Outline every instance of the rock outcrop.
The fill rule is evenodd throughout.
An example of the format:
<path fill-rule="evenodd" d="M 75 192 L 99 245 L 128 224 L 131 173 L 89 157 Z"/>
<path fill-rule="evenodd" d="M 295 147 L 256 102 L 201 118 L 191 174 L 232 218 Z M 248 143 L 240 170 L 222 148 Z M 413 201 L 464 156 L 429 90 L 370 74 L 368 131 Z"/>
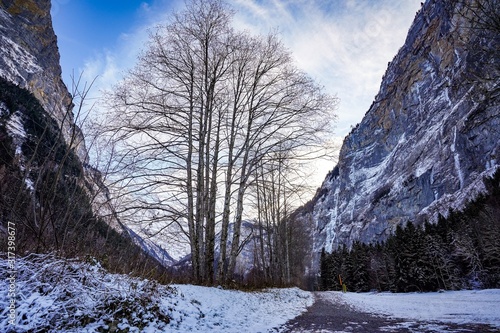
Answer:
<path fill-rule="evenodd" d="M 62 129 L 65 140 L 71 147 L 76 149 L 77 154 L 82 162 L 86 162 L 87 156 L 82 133 L 74 123 L 72 97 L 61 78 L 60 56 L 57 45 L 57 38 L 53 30 L 50 12 L 51 0 L 0 0 L 0 76 L 30 91 L 40 102 L 44 108 L 58 123 Z"/>
<path fill-rule="evenodd" d="M 404 45 L 390 64 L 382 81 L 380 90 L 364 118 L 345 139 L 340 152 L 338 165 L 330 172 L 316 196 L 299 214 L 302 219 L 310 219 L 314 224 L 314 252 L 319 253 L 323 247 L 328 251 L 342 244 L 350 245 L 355 240 L 369 243 L 383 240 L 395 230 L 396 226 L 410 221 L 418 224 L 425 220 L 434 221 L 439 214 L 446 215 L 449 209 L 460 209 L 468 201 L 484 190 L 483 178 L 493 174 L 500 165 L 500 32 L 484 22 L 489 18 L 474 19 L 474 12 L 466 8 L 475 1 L 439 0 L 428 0 L 417 14 Z"/>
<path fill-rule="evenodd" d="M 60 62 L 60 56 L 57 44 L 57 38 L 54 32 L 50 12 L 51 0 L 0 0 L 0 76 L 18 86 L 27 90 L 33 94 L 50 117 L 55 120 L 65 142 L 77 155 L 82 165 L 86 180 L 84 185 L 92 198 L 92 203 L 95 213 L 105 220 L 117 230 L 121 232 L 125 228 L 116 217 L 113 208 L 109 205 L 108 190 L 102 181 L 100 172 L 89 166 L 88 161 L 88 154 L 82 132 L 75 122 L 73 97 L 62 80 Z"/>

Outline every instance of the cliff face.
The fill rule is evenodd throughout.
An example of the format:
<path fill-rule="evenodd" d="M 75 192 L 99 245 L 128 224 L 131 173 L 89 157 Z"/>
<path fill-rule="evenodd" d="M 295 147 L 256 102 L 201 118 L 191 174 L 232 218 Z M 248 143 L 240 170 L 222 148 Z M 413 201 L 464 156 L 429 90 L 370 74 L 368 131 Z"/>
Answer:
<path fill-rule="evenodd" d="M 323 247 L 327 250 L 355 241 L 373 242 L 385 239 L 398 225 L 411 221 L 419 223 L 426 219 L 433 221 L 440 214 L 446 215 L 450 208 L 458 209 L 484 189 L 483 178 L 493 173 L 500 164 L 500 34 L 489 26 L 476 24 L 473 13 L 462 5 L 464 1 L 448 0 L 428 0 L 416 16 L 405 43 L 389 66 L 382 80 L 380 91 L 362 121 L 345 139 L 340 152 L 339 163 L 328 176 L 307 210 L 302 210 L 299 215 L 314 222 L 314 252 L 319 253 Z"/>
<path fill-rule="evenodd" d="M 28 90 L 38 99 L 43 107 L 58 123 L 62 129 L 65 140 L 71 147 L 75 148 L 78 155 L 82 161 L 86 161 L 87 155 L 81 131 L 74 124 L 72 98 L 61 78 L 61 68 L 59 63 L 60 57 L 57 45 L 57 38 L 53 30 L 50 12 L 50 0 L 0 0 L 0 76 Z"/>
<path fill-rule="evenodd" d="M 87 165 L 87 155 L 81 131 L 74 123 L 72 98 L 61 78 L 57 40 L 53 30 L 50 14 L 50 0 L 0 0 L 0 251 L 7 251 L 7 239 L 14 227 L 16 238 L 16 254 L 57 251 L 58 255 L 97 258 L 114 271 L 124 273 L 133 271 L 140 274 L 158 272 L 158 279 L 164 272 L 159 264 L 165 255 L 161 249 L 129 233 L 114 216 L 113 207 L 108 204 L 107 191 L 98 172 Z M 145 251 L 153 255 L 148 256 Z"/>
<path fill-rule="evenodd" d="M 95 212 L 103 218 L 105 217 L 114 228 L 121 231 L 122 227 L 113 214 L 113 209 L 108 205 L 107 190 L 100 177 L 100 173 L 88 166 L 88 154 L 82 132 L 75 122 L 73 114 L 73 99 L 61 77 L 60 56 L 57 44 L 57 38 L 53 30 L 50 12 L 51 4 L 50 0 L 0 0 L 0 77 L 32 93 L 41 105 L 44 110 L 57 124 L 57 130 L 68 147 L 75 152 L 84 167 L 85 186 L 93 198 L 92 203 Z M 15 143 L 20 147 L 26 139 L 17 132 L 9 134 L 15 138 Z M 18 125 L 20 132 L 26 132 L 23 127 L 30 116 L 24 115 Z"/>

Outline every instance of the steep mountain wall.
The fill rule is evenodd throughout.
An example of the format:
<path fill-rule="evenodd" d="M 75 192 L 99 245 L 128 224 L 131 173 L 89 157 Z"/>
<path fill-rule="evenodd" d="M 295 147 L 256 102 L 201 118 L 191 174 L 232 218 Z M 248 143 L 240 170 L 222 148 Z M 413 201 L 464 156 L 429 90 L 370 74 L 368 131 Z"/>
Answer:
<path fill-rule="evenodd" d="M 155 276 L 161 280 L 164 269 L 161 265 L 169 261 L 168 254 L 156 245 L 139 237 L 119 222 L 107 196 L 108 191 L 99 172 L 88 165 L 87 156 L 83 134 L 75 123 L 73 112 L 73 99 L 62 80 L 56 36 L 53 31 L 50 13 L 51 0 L 0 0 L 0 252 L 7 250 L 7 237 L 15 233 L 16 254 L 57 251 L 59 255 L 96 258 L 113 271 Z"/>
<path fill-rule="evenodd" d="M 83 166 L 86 182 L 86 187 L 92 197 L 92 204 L 95 212 L 121 233 L 123 227 L 115 216 L 107 198 L 107 188 L 102 182 L 100 172 L 88 166 L 88 152 L 85 146 L 84 137 L 80 129 L 75 123 L 73 97 L 68 90 L 61 77 L 60 56 L 57 44 L 57 38 L 54 32 L 50 12 L 51 0 L 0 0 L 0 76 L 33 94 L 50 117 L 56 121 L 61 134 L 69 148 L 75 152 Z"/>
<path fill-rule="evenodd" d="M 499 33 L 489 25 L 475 23 L 474 14 L 464 6 L 464 1 L 448 0 L 428 0 L 417 14 L 403 46 L 388 67 L 375 100 L 363 119 L 344 140 L 337 166 L 329 174 L 313 200 L 298 213 L 302 219 L 310 219 L 314 224 L 314 252 L 319 253 L 323 247 L 327 250 L 356 241 L 373 242 L 385 239 L 398 225 L 408 222 L 421 223 L 424 219 L 435 220 L 439 214 L 446 215 L 450 208 L 458 209 L 484 189 L 483 178 L 493 173 L 500 164 L 500 80 Z"/>
<path fill-rule="evenodd" d="M 81 132 L 74 124 L 72 98 L 61 78 L 61 68 L 59 63 L 60 57 L 57 45 L 57 38 L 53 30 L 50 9 L 51 4 L 50 0 L 0 0 L 0 76 L 32 92 L 42 105 L 57 122 L 62 129 L 65 140 L 71 147 L 76 149 L 77 154 L 84 163 L 88 157 Z"/>

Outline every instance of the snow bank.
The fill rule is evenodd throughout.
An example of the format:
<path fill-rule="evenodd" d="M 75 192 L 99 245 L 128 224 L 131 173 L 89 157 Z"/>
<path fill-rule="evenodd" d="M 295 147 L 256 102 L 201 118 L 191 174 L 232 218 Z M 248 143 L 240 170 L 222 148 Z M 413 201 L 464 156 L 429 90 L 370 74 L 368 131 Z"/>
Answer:
<path fill-rule="evenodd" d="M 0 332 L 23 332 L 34 331 L 57 332 L 97 332 L 102 331 L 155 332 L 268 332 L 300 314 L 314 302 L 312 294 L 295 288 L 285 289 L 271 289 L 260 292 L 245 292 L 188 285 L 163 286 L 151 281 L 134 278 L 124 275 L 107 273 L 93 257 L 83 261 L 62 259 L 49 255 L 32 255 L 16 260 L 15 282 L 11 278 L 11 270 L 5 255 L 0 255 L 1 270 L 0 277 Z M 15 284 L 16 314 L 15 326 L 9 323 L 11 297 L 7 291 Z"/>
<path fill-rule="evenodd" d="M 152 281 L 136 279 L 125 275 L 107 273 L 94 258 L 88 257 L 85 262 L 58 258 L 51 255 L 38 255 L 32 254 L 25 258 L 16 258 L 14 271 L 3 255 L 1 260 L 2 268 L 0 275 L 0 332 L 30 332 L 34 331 L 55 332 L 97 332 L 98 329 L 123 328 L 127 326 L 143 327 L 154 326 L 160 328 L 166 325 L 161 321 L 168 316 L 159 308 L 157 299 L 160 294 L 172 294 L 173 291 Z M 12 293 L 15 297 L 15 326 L 11 322 L 10 303 L 13 298 Z"/>
<path fill-rule="evenodd" d="M 173 287 L 181 294 L 182 303 L 178 303 L 171 327 L 180 332 L 207 332 L 211 331 L 218 332 L 267 332 L 276 327 L 280 326 L 300 314 L 314 302 L 311 294 L 295 288 L 285 289 L 271 289 L 261 292 L 245 292 L 187 285 L 174 285 Z M 180 298 L 170 298 L 163 301 L 167 307 L 173 301 L 178 302 Z"/>
<path fill-rule="evenodd" d="M 449 291 L 437 293 L 353 293 L 327 292 L 321 294 L 330 301 L 340 301 L 353 306 L 357 309 L 362 311 L 387 315 L 391 317 L 430 322 L 447 322 L 459 324 L 488 324 L 500 328 L 500 289 L 492 289 L 488 290 L 477 290 Z"/>

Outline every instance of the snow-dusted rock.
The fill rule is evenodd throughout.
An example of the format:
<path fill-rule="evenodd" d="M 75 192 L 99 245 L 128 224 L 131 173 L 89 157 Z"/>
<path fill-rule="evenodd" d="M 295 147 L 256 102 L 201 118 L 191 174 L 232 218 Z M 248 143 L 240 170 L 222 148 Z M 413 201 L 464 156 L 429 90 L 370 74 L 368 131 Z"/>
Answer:
<path fill-rule="evenodd" d="M 405 43 L 388 67 L 378 94 L 364 118 L 345 139 L 340 152 L 339 163 L 329 174 L 312 202 L 299 215 L 314 221 L 314 252 L 319 253 L 323 247 L 328 251 L 344 243 L 350 245 L 354 241 L 373 242 L 385 239 L 398 225 L 411 221 L 419 223 L 426 219 L 435 220 L 439 213 L 446 215 L 449 208 L 458 209 L 484 189 L 483 178 L 491 174 L 498 168 L 500 159 L 500 105 L 499 86 L 500 80 L 499 33 L 486 29 L 472 29 L 460 1 L 428 0 L 417 14 Z"/>
<path fill-rule="evenodd" d="M 44 108 L 58 123 L 62 128 L 66 142 L 72 144 L 81 160 L 85 162 L 87 158 L 87 154 L 84 141 L 80 129 L 74 126 L 72 98 L 61 78 L 60 56 L 57 44 L 57 38 L 53 30 L 50 12 L 51 0 L 29 0 L 23 1 L 5 0 L 0 3 L 0 76 L 30 91 L 40 102 Z"/>

